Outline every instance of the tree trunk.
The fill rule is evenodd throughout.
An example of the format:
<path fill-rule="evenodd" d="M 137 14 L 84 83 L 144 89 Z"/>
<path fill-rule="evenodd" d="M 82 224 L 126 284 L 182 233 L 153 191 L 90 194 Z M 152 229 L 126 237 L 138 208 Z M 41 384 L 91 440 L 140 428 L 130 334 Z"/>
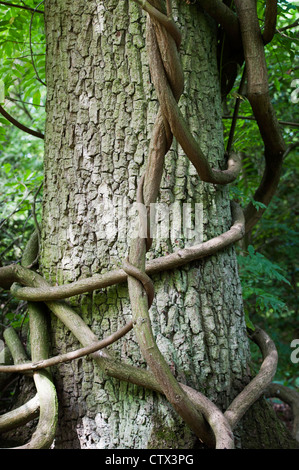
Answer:
<path fill-rule="evenodd" d="M 54 285 L 70 282 L 119 267 L 128 254 L 131 224 L 124 216 L 125 209 L 129 212 L 136 201 L 137 184 L 146 166 L 150 136 L 158 109 L 158 102 L 150 77 L 145 39 L 146 14 L 132 1 L 102 0 L 45 0 L 45 11 L 47 46 L 47 118 L 45 138 L 44 190 L 41 269 L 46 279 Z M 177 379 L 201 391 L 224 410 L 248 381 L 250 356 L 242 305 L 242 296 L 234 248 L 230 248 L 182 268 L 154 275 L 155 297 L 150 313 L 157 343 Z M 176 414 L 163 396 L 137 386 L 110 378 L 89 357 L 61 365 L 53 371 L 58 391 L 60 415 L 55 448 L 192 448 L 198 444 L 195 436 Z M 225 167 L 221 118 L 222 113 L 216 55 L 216 28 L 212 21 L 194 5 L 174 1 L 174 16 L 182 33 L 181 55 L 185 81 L 185 90 L 180 100 L 180 107 L 191 129 L 211 163 L 216 167 Z M 205 241 L 228 230 L 231 224 L 230 206 L 227 188 L 201 182 L 194 168 L 175 141 L 166 157 L 157 209 L 164 209 L 164 217 L 156 220 L 157 231 L 148 257 L 153 258 L 194 243 L 189 234 L 176 232 L 179 212 L 186 208 L 198 209 L 199 219 L 197 241 Z M 100 340 L 132 319 L 127 284 L 122 284 L 75 298 L 70 301 Z M 133 332 L 110 347 L 116 357 L 130 364 L 146 367 Z M 52 316 L 53 354 L 62 353 L 78 347 L 78 342 L 61 322 Z M 240 430 L 237 434 L 237 445 L 242 446 Z M 169 228 L 165 222 L 165 214 L 169 216 Z"/>

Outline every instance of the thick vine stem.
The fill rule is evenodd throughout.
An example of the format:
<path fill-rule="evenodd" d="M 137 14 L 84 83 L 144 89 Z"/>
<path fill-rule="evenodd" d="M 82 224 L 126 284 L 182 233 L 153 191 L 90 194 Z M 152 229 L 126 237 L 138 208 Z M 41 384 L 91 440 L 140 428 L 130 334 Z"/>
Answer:
<path fill-rule="evenodd" d="M 179 108 L 176 97 L 173 92 L 166 74 L 156 38 L 154 29 L 149 23 L 147 36 L 148 40 L 148 51 L 151 75 L 156 91 L 163 116 L 167 121 L 173 134 L 196 169 L 201 180 L 209 183 L 225 185 L 234 181 L 237 177 L 241 168 L 241 163 L 238 154 L 234 153 L 230 154 L 227 162 L 228 168 L 224 170 L 215 169 L 211 168 L 199 145 L 194 138 L 189 129 Z"/>
<path fill-rule="evenodd" d="M 148 308 L 150 308 L 152 304 L 154 297 L 154 290 L 153 283 L 149 277 L 146 273 L 138 269 L 127 260 L 124 260 L 123 264 L 123 268 L 127 274 L 127 275 L 139 280 L 144 289 L 145 292 L 147 296 L 148 302 Z"/>
<path fill-rule="evenodd" d="M 107 337 L 102 340 L 80 349 L 63 354 L 47 359 L 43 359 L 36 362 L 17 364 L 19 365 L 6 365 L 4 366 L 0 365 L 0 372 L 9 373 L 23 373 L 29 371 L 34 371 L 55 366 L 64 362 L 72 361 L 72 360 L 91 354 L 101 349 L 105 348 L 121 338 L 133 328 L 133 323 L 129 321 L 125 326 L 121 328 L 116 332 Z"/>
<path fill-rule="evenodd" d="M 58 406 L 56 390 L 52 380 L 50 371 L 45 369 L 38 372 L 33 372 L 33 378 L 36 387 L 39 405 L 39 418 L 37 427 L 29 442 L 21 446 L 15 448 L 17 449 L 45 449 L 50 447 L 53 442 L 55 435 L 58 416 Z M 31 353 L 33 362 L 38 362 L 48 358 L 49 350 L 49 344 L 47 318 L 43 304 L 29 302 L 28 306 L 31 348 Z M 36 273 L 22 266 L 30 266 L 35 262 L 39 249 L 39 238 L 35 232 L 30 239 L 24 251 L 22 259 L 22 264 L 19 268 L 31 273 L 29 276 L 32 280 Z M 26 362 L 25 358 L 20 362 Z M 5 338 L 7 343 L 7 332 Z"/>
<path fill-rule="evenodd" d="M 238 49 L 241 44 L 241 37 L 239 24 L 237 16 L 227 5 L 220 0 L 197 0 L 198 4 L 218 23 L 222 26 L 226 34 L 230 41 L 231 46 Z"/>
<path fill-rule="evenodd" d="M 0 351 L 0 364 L 1 366 L 5 366 L 12 365 L 13 363 L 13 359 L 10 351 L 6 344 Z M 6 386 L 8 386 L 10 382 L 14 379 L 13 374 L 4 374 L 0 373 L 0 390 L 3 391 L 5 390 Z"/>
<path fill-rule="evenodd" d="M 15 448 L 17 449 L 46 449 L 50 447 L 55 437 L 56 428 L 58 417 L 58 404 L 56 390 L 51 377 L 49 370 L 38 371 L 33 373 L 33 377 L 37 391 L 40 409 L 38 425 L 29 442 L 21 446 Z M 28 305 L 30 324 L 31 346 L 32 361 L 37 362 L 48 357 L 48 352 L 47 321 L 43 306 L 36 303 L 31 303 Z"/>
<path fill-rule="evenodd" d="M 182 384 L 180 384 L 198 411 L 198 431 L 200 428 L 200 439 L 210 447 L 215 447 L 215 438 L 217 448 L 232 446 L 232 434 L 229 426 L 226 426 L 227 420 L 223 418 L 219 421 L 213 418 L 219 411 L 216 406 L 200 393 Z M 164 394 L 163 389 L 150 371 L 138 368 L 118 361 L 105 349 L 90 354 L 102 371 L 111 377 L 138 385 L 158 392 Z M 54 314 L 74 335 L 82 345 L 87 347 L 91 344 L 96 342 L 97 338 L 79 315 L 68 305 L 63 302 L 48 302 L 47 305 Z M 40 277 L 39 282 L 45 285 L 47 282 Z M 207 424 L 210 419 L 211 425 L 211 429 Z M 205 407 L 209 404 L 209 408 Z"/>
<path fill-rule="evenodd" d="M 152 331 L 149 313 L 149 305 L 147 293 L 143 285 L 140 281 L 145 273 L 145 264 L 146 246 L 145 239 L 137 238 L 130 245 L 129 263 L 134 266 L 137 271 L 137 275 L 132 276 L 133 272 L 128 275 L 128 286 L 130 299 L 132 310 L 132 317 L 135 335 L 137 339 L 141 352 L 156 380 L 162 389 L 166 397 L 173 407 L 199 438 L 201 438 L 202 426 L 201 417 L 194 406 L 173 375 L 164 357 L 158 348 Z"/>
<path fill-rule="evenodd" d="M 264 143 L 265 151 L 265 168 L 263 176 L 259 186 L 254 195 L 255 200 L 268 206 L 277 188 L 279 182 L 285 148 L 285 144 L 281 132 L 269 95 L 267 68 L 264 49 L 264 44 L 258 21 L 255 0 L 235 0 L 235 5 L 240 23 L 245 59 L 247 74 L 247 96 L 252 108 L 255 117 Z M 251 202 L 245 210 L 246 228 L 246 232 L 250 231 L 259 220 L 264 212 L 264 209 L 257 209 Z"/>
<path fill-rule="evenodd" d="M 141 192 L 142 201 L 148 209 L 151 203 L 155 202 L 159 192 L 164 164 L 164 157 L 170 148 L 173 140 L 173 135 L 167 121 L 160 108 L 159 108 L 151 138 L 149 147 L 147 167 L 144 175 L 141 179 L 139 185 Z M 147 45 L 148 52 L 153 47 L 160 48 L 161 58 L 163 62 L 165 73 L 174 95 L 174 99 L 178 101 L 183 91 L 184 85 L 184 78 L 178 50 L 178 46 L 172 34 L 154 17 L 148 15 L 146 28 L 147 44 L 148 44 L 148 32 L 150 28 L 154 27 L 156 44 L 152 44 Z M 157 0 L 151 2 L 157 7 L 161 8 L 162 3 Z M 170 0 L 168 3 L 168 10 L 171 11 Z M 151 64 L 149 59 L 149 65 L 151 69 Z M 137 198 L 139 196 L 137 191 Z"/>
<path fill-rule="evenodd" d="M 278 357 L 277 351 L 274 343 L 268 335 L 261 328 L 256 328 L 250 337 L 259 347 L 262 353 L 263 358 L 263 362 L 257 375 L 252 380 L 233 401 L 224 414 L 228 420 L 233 429 L 245 413 L 251 406 L 265 391 L 269 385 L 271 383 L 276 372 Z"/>
<path fill-rule="evenodd" d="M 170 369 L 159 349 L 153 335 L 149 313 L 149 302 L 145 299 L 148 295 L 142 279 L 145 274 L 145 258 L 147 245 L 144 238 L 138 237 L 132 241 L 129 254 L 129 266 L 125 266 L 128 273 L 128 283 L 129 293 L 132 309 L 132 315 L 135 335 L 138 341 L 141 352 L 166 397 L 173 407 L 200 439 L 202 430 L 201 416 L 188 396 L 172 374 Z M 173 82 L 175 83 L 173 60 L 172 54 L 169 54 L 169 47 L 165 49 L 162 45 L 166 45 L 173 39 L 167 30 L 167 36 L 161 34 L 161 28 L 159 23 L 156 18 L 152 21 L 148 19 L 147 24 L 147 46 L 151 73 L 155 87 L 157 87 L 153 76 L 157 69 L 157 59 L 163 71 L 165 82 L 171 91 L 171 96 L 176 105 L 180 90 L 175 89 L 174 95 L 171 87 L 172 77 L 174 76 Z M 166 114 L 158 93 L 158 97 L 164 119 L 166 119 L 173 134 L 174 134 L 171 121 Z M 160 160 L 164 159 L 165 144 L 157 151 L 160 152 Z M 142 195 L 138 192 L 137 197 L 147 204 L 146 196 Z M 161 10 L 161 1 L 153 1 L 154 6 Z M 130 265 L 134 266 L 135 271 L 127 269 Z M 143 179 L 141 179 L 142 183 L 138 187 L 143 188 Z M 165 72 L 164 64 L 168 67 Z"/>
<path fill-rule="evenodd" d="M 232 448 L 232 434 L 226 419 L 213 419 L 220 411 L 210 400 L 195 390 L 182 384 L 180 384 L 198 411 L 199 415 L 199 423 L 201 427 L 200 439 L 210 447 L 222 448 L 222 445 L 228 448 Z M 108 376 L 134 384 L 164 394 L 163 389 L 150 371 L 142 369 L 117 361 L 107 350 L 103 349 L 92 354 L 91 356 L 103 372 L 105 372 Z M 68 305 L 61 302 L 51 302 L 48 305 L 53 313 L 64 323 L 81 343 L 83 345 L 87 346 L 98 339 L 77 313 L 72 310 Z M 210 422 L 211 428 L 206 424 Z"/>
<path fill-rule="evenodd" d="M 234 438 L 232 428 L 228 420 L 218 407 L 210 401 L 207 397 L 191 388 L 185 385 L 181 384 L 184 391 L 189 393 L 189 396 L 198 410 L 202 413 L 209 424 L 214 433 L 215 441 L 215 449 L 234 449 Z"/>
<path fill-rule="evenodd" d="M 34 397 L 24 404 L 17 408 L 0 416 L 0 433 L 3 433 L 19 427 L 24 425 L 39 416 L 39 402 L 38 393 Z"/>
<path fill-rule="evenodd" d="M 132 311 L 132 316 L 135 334 L 138 341 L 141 352 L 163 392 L 173 407 L 199 438 L 201 438 L 202 428 L 201 418 L 196 409 L 171 372 L 169 367 L 157 346 L 156 342 L 153 335 L 149 313 L 149 305 L 145 288 L 140 280 L 145 273 L 145 263 L 146 245 L 144 239 L 138 238 L 133 241 L 130 247 L 129 263 L 135 267 L 136 274 L 132 271 L 128 276 L 128 285 Z"/>
<path fill-rule="evenodd" d="M 41 132 L 33 130 L 34 129 L 29 128 L 26 126 L 19 122 L 14 118 L 0 105 L 0 114 L 11 123 L 18 128 L 23 131 L 29 134 L 39 138 L 44 140 L 44 136 Z"/>
<path fill-rule="evenodd" d="M 35 418 L 39 413 L 39 400 L 37 395 L 33 400 L 29 400 L 27 403 L 16 409 L 4 414 L 0 416 L 0 432 L 5 432 L 25 424 Z M 11 327 L 4 331 L 3 336 L 5 340 L 7 346 L 12 356 L 14 364 L 20 367 L 23 363 L 28 361 L 28 358 L 22 343 L 19 338 L 15 329 Z"/>
<path fill-rule="evenodd" d="M 166 397 L 178 413 L 200 439 L 201 437 L 201 420 L 196 409 L 175 378 L 172 374 L 169 367 L 157 346 L 156 342 L 153 335 L 148 310 L 148 303 L 146 298 L 144 302 L 144 289 L 139 280 L 129 274 L 128 279 L 129 292 L 132 309 L 132 315 L 135 334 L 139 344 L 142 354 Z M 138 243 L 135 242 L 131 247 L 130 263 L 137 263 L 133 252 L 139 250 Z"/>
<path fill-rule="evenodd" d="M 102 370 L 109 376 L 145 387 L 163 394 L 163 390 L 158 383 L 153 375 L 148 371 L 116 361 L 110 353 L 103 349 L 103 350 L 92 353 L 91 356 Z M 97 338 L 84 321 L 70 306 L 63 302 L 56 302 L 47 302 L 47 306 L 53 313 L 74 335 L 83 346 L 87 347 L 97 342 Z M 215 439 L 213 433 L 207 426 L 205 419 L 201 414 L 201 410 L 205 409 L 207 399 L 202 401 L 202 395 L 197 393 L 194 389 L 193 395 L 190 394 L 190 389 L 181 384 L 191 401 L 196 393 L 196 402 L 192 403 L 197 407 L 199 415 L 198 428 L 201 427 L 201 439 L 208 445 L 212 447 L 215 445 Z M 36 279 L 36 284 L 45 287 L 50 285 L 39 275 L 35 273 Z M 222 441 L 220 435 L 219 426 L 215 431 L 212 427 L 214 433 L 218 438 L 220 447 Z M 224 427 L 224 437 L 228 431 Z M 229 434 L 226 440 L 230 441 L 231 438 Z M 213 405 L 211 402 L 211 409 L 214 410 Z M 216 425 L 212 419 L 212 426 Z M 199 404 L 202 404 L 199 410 Z"/>
<path fill-rule="evenodd" d="M 142 9 L 148 13 L 152 19 L 156 19 L 160 23 L 161 23 L 174 39 L 178 48 L 181 43 L 181 34 L 179 29 L 176 24 L 172 19 L 172 18 L 166 15 L 154 6 L 147 0 L 133 0 L 142 7 Z"/>
<path fill-rule="evenodd" d="M 66 299 L 66 298 L 100 289 L 127 281 L 127 273 L 122 269 L 113 270 L 104 274 L 91 276 L 90 278 L 84 279 L 65 285 L 57 286 L 43 285 L 37 280 L 41 278 L 38 274 L 32 277 L 32 271 L 28 270 L 17 265 L 10 265 L 0 269 L 0 286 L 7 289 L 11 288 L 11 292 L 16 298 L 29 301 L 49 301 Z M 245 225 L 244 216 L 242 210 L 238 204 L 232 202 L 232 225 L 230 229 L 222 234 L 200 244 L 189 247 L 176 251 L 171 254 L 157 258 L 146 263 L 145 272 L 149 275 L 158 273 L 167 270 L 178 268 L 186 264 L 211 255 L 231 245 L 242 238 L 245 232 Z M 20 284 L 24 285 L 29 287 L 22 287 Z"/>
<path fill-rule="evenodd" d="M 23 253 L 22 260 L 22 265 L 30 269 L 31 268 L 33 264 L 31 260 L 34 259 L 34 255 L 39 252 L 39 237 L 38 230 L 34 230 L 27 243 Z M 27 265 L 27 260 L 30 260 L 30 263 L 29 261 Z"/>
<path fill-rule="evenodd" d="M 267 0 L 266 4 L 265 17 L 265 21 L 263 35 L 263 40 L 265 45 L 271 42 L 274 36 L 276 31 L 277 9 L 277 0 Z"/>

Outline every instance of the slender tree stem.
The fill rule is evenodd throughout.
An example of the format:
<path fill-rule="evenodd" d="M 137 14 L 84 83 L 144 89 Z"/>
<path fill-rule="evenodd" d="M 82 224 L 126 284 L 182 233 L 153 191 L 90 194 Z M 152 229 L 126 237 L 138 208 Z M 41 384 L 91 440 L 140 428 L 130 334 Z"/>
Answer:
<path fill-rule="evenodd" d="M 4 117 L 12 124 L 21 130 L 33 136 L 37 137 L 41 139 L 44 139 L 44 135 L 41 133 L 30 128 L 29 128 L 18 121 L 14 118 L 0 105 L 0 114 Z"/>
<path fill-rule="evenodd" d="M 44 14 L 44 11 L 40 10 L 37 10 L 33 8 L 29 7 L 25 5 L 20 5 L 8 2 L 2 1 L 0 1 L 0 5 L 4 5 L 10 7 L 22 9 L 32 12 L 42 14 Z"/>

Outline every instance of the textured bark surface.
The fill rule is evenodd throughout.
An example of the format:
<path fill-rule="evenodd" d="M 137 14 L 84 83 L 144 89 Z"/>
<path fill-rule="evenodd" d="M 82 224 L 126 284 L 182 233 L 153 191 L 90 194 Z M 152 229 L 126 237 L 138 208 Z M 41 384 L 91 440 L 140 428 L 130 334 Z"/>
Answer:
<path fill-rule="evenodd" d="M 286 427 L 282 421 L 278 420 L 274 410 L 269 402 L 262 398 L 252 407 L 248 411 L 244 417 L 241 435 L 242 445 L 242 449 L 285 449 L 298 449 L 299 447 L 298 442 L 292 437 L 290 432 Z"/>
<path fill-rule="evenodd" d="M 111 208 L 119 208 L 124 196 L 130 205 L 136 201 L 136 187 L 146 163 L 149 140 L 158 107 L 155 91 L 150 80 L 145 42 L 145 14 L 131 1 L 46 0 L 47 70 L 47 120 L 45 138 L 45 174 L 42 235 L 42 273 L 53 285 L 69 282 L 114 268 L 127 256 L 129 246 L 123 220 L 115 218 Z M 156 295 L 150 312 L 158 345 L 179 380 L 202 391 L 224 410 L 248 379 L 247 365 L 249 354 L 243 315 L 242 298 L 234 250 L 230 249 L 184 268 L 153 277 Z M 60 421 L 55 444 L 57 448 L 191 448 L 197 440 L 176 415 L 164 398 L 135 386 L 108 378 L 88 359 L 81 359 L 60 366 L 53 372 L 59 393 Z M 180 100 L 180 106 L 193 132 L 213 165 L 224 168 L 220 94 L 216 58 L 216 34 L 213 23 L 194 6 L 175 1 L 175 15 L 183 35 L 181 54 L 185 77 L 185 91 Z M 159 201 L 166 204 L 200 203 L 202 208 L 201 237 L 204 241 L 227 230 L 231 223 L 228 189 L 200 182 L 194 169 L 175 142 L 166 157 Z M 77 298 L 72 301 L 99 339 L 115 331 L 131 319 L 127 284 Z M 132 332 L 113 347 L 116 356 L 132 364 L 145 366 Z M 62 353 L 78 346 L 76 339 L 53 317 L 53 354 Z M 155 237 L 149 257 L 165 254 L 193 241 L 169 237 Z M 161 220 L 157 225 L 158 230 L 166 229 Z M 170 228 L 175 227 L 175 215 L 170 221 Z"/>

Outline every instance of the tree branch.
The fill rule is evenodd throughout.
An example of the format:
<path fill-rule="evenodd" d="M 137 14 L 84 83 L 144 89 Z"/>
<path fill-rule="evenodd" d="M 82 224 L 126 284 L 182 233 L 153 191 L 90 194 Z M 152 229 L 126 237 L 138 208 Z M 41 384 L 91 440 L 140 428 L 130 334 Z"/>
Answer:
<path fill-rule="evenodd" d="M 8 121 L 21 130 L 29 134 L 39 138 L 42 139 L 44 139 L 44 134 L 41 133 L 37 131 L 33 130 L 22 124 L 14 118 L 0 105 L 0 114 L 8 120 Z"/>
<path fill-rule="evenodd" d="M 0 416 L 0 433 L 3 433 L 24 425 L 39 416 L 39 402 L 38 393 L 34 397 L 24 404 L 17 408 Z"/>
<path fill-rule="evenodd" d="M 32 272 L 16 265 L 11 265 L 0 268 L 0 286 L 6 289 L 11 288 L 13 295 L 19 299 L 30 301 L 49 301 L 63 299 L 124 282 L 127 280 L 127 273 L 122 269 L 113 270 L 101 275 L 97 274 L 89 278 L 80 280 L 66 285 L 58 286 L 53 286 L 37 287 L 38 283 L 30 274 Z M 232 203 L 232 226 L 228 231 L 212 239 L 197 245 L 178 250 L 171 254 L 160 257 L 150 261 L 146 265 L 145 271 L 149 275 L 155 274 L 166 270 L 175 269 L 191 262 L 213 254 L 239 240 L 244 236 L 245 224 L 243 213 L 241 209 L 236 203 Z M 36 287 L 21 287 L 15 283 L 19 283 L 28 286 L 36 285 Z"/>
<path fill-rule="evenodd" d="M 11 3 L 10 2 L 0 1 L 0 5 L 4 5 L 10 7 L 22 9 L 33 12 L 35 13 L 44 14 L 44 11 L 41 10 L 37 10 L 27 6 L 23 5 L 19 5 Z"/>
<path fill-rule="evenodd" d="M 289 29 L 291 29 L 298 26 L 299 24 L 299 19 L 296 20 L 291 24 L 284 27 L 279 28 L 277 31 L 279 33 L 280 33 Z"/>
<path fill-rule="evenodd" d="M 232 46 L 237 49 L 241 48 L 241 37 L 239 24 L 238 19 L 235 13 L 226 5 L 222 1 L 218 0 L 198 0 L 197 3 L 218 23 L 222 26 L 226 34 L 229 39 Z"/>
<path fill-rule="evenodd" d="M 265 45 L 271 42 L 274 36 L 276 31 L 277 11 L 277 0 L 267 0 L 266 4 L 265 17 L 265 21 L 263 35 L 263 40 Z"/>
<path fill-rule="evenodd" d="M 148 49 L 149 58 L 151 65 L 151 75 L 157 94 L 163 116 L 166 118 L 172 133 L 196 169 L 198 174 L 202 181 L 217 184 L 227 184 L 235 180 L 240 170 L 240 161 L 236 154 L 231 154 L 228 160 L 228 169 L 223 171 L 211 168 L 199 145 L 194 138 L 185 121 L 177 102 L 177 97 L 174 95 L 164 68 L 161 56 L 158 48 L 152 46 L 156 42 L 154 29 L 148 29 L 148 37 L 151 45 Z"/>
<path fill-rule="evenodd" d="M 246 412 L 251 406 L 264 392 L 270 383 L 271 383 L 276 372 L 278 357 L 277 351 L 275 345 L 271 339 L 263 330 L 256 328 L 250 338 L 259 346 L 263 356 L 263 362 L 257 375 L 253 379 L 232 402 L 224 414 L 228 420 L 233 429 Z"/>
<path fill-rule="evenodd" d="M 260 30 L 256 9 L 256 4 L 255 0 L 235 0 L 235 5 L 240 23 L 248 81 L 247 96 L 252 108 L 255 117 L 264 143 L 265 167 L 264 173 L 259 186 L 254 195 L 255 200 L 262 203 L 266 206 L 269 204 L 277 188 L 279 182 L 285 148 L 285 144 L 280 129 L 269 95 L 267 68 L 265 56 L 263 39 Z M 264 212 L 264 209 L 257 209 L 251 202 L 245 210 L 246 228 L 246 233 L 252 229 L 254 225 L 258 222 Z"/>
<path fill-rule="evenodd" d="M 149 1 L 145 0 L 132 0 L 136 3 L 141 6 L 143 10 L 147 12 L 150 16 L 158 21 L 162 24 L 174 39 L 176 43 L 177 47 L 179 47 L 181 43 L 181 33 L 175 22 L 172 19 L 172 18 L 166 15 L 153 6 Z"/>
<path fill-rule="evenodd" d="M 58 416 L 58 406 L 56 390 L 51 377 L 51 373 L 47 370 L 32 373 L 37 391 L 40 409 L 38 425 L 29 442 L 15 449 L 48 449 L 53 442 L 55 435 Z M 48 357 L 48 347 L 49 343 L 47 327 L 47 319 L 44 310 L 43 304 L 29 303 L 28 305 L 30 325 L 30 334 L 32 359 L 35 363 Z"/>

